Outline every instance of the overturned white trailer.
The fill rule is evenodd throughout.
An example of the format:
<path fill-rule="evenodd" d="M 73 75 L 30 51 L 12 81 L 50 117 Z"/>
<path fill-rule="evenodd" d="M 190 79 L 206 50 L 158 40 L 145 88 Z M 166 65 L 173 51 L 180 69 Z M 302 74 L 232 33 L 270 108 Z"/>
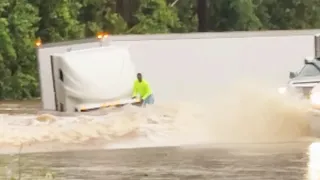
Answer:
<path fill-rule="evenodd" d="M 80 112 L 98 109 L 113 106 L 121 106 L 127 104 L 137 103 L 138 99 L 131 99 L 132 86 L 136 75 L 135 68 L 130 56 L 129 49 L 125 46 L 113 45 L 109 42 L 102 42 L 107 36 L 99 37 L 99 42 L 95 46 L 76 49 L 72 49 L 72 47 L 65 47 L 61 52 L 54 52 L 50 54 L 46 54 L 46 56 L 50 56 L 50 62 L 45 65 L 50 66 L 51 72 L 47 72 L 46 76 L 40 76 L 42 92 L 45 90 L 44 83 L 47 85 L 52 85 L 52 89 L 54 98 L 54 107 L 46 108 L 46 110 L 52 110 L 64 112 Z M 39 57 L 39 51 L 42 47 L 41 41 L 37 41 L 38 51 L 38 61 L 41 61 L 41 57 Z M 47 77 L 52 77 L 51 83 L 45 82 Z M 44 65 L 42 61 L 39 65 Z"/>
<path fill-rule="evenodd" d="M 233 32 L 219 33 L 196 33 L 174 34 L 142 35 L 132 35 L 110 36 L 113 46 L 118 45 L 130 45 L 129 49 L 132 60 L 138 71 L 143 73 L 148 79 L 157 98 L 157 102 L 174 101 L 176 100 L 201 102 L 208 98 L 198 98 L 198 96 L 190 96 L 190 94 L 213 94 L 217 91 L 217 87 L 223 87 L 242 78 L 255 78 L 269 82 L 276 86 L 287 82 L 287 71 L 301 67 L 301 60 L 304 56 L 313 54 L 313 40 L 312 36 L 320 31 L 318 30 L 303 30 L 301 31 Z M 46 44 L 38 48 L 38 58 L 41 93 L 42 105 L 44 111 L 54 111 L 60 109 L 55 107 L 60 105 L 55 100 L 55 94 L 52 72 L 51 59 L 52 55 L 57 54 L 65 53 L 71 48 L 72 52 L 100 47 L 101 43 L 95 38 L 72 41 Z M 109 42 L 103 42 L 102 45 L 107 48 Z M 92 69 L 89 64 L 92 59 L 88 59 L 88 69 Z M 197 81 L 190 82 L 191 79 L 197 79 Z M 196 90 L 192 87 L 198 86 Z M 92 72 L 88 70 L 84 73 Z M 100 81 L 105 82 L 102 78 Z M 189 73 L 193 71 L 197 73 Z M 216 84 L 213 86 L 208 84 Z"/>

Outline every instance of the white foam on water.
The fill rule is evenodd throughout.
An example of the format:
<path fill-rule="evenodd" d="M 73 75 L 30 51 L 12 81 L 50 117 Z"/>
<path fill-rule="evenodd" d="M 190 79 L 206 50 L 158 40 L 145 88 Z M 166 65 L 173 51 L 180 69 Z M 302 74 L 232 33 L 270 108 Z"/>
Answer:
<path fill-rule="evenodd" d="M 58 117 L 46 114 L 42 115 L 1 115 L 0 128 L 0 146 L 3 152 L 9 152 L 22 144 L 26 152 L 97 148 L 129 148 L 159 146 L 176 146 L 192 144 L 221 143 L 248 143 L 271 142 L 282 142 L 295 140 L 310 135 L 308 116 L 309 103 L 295 98 L 278 94 L 275 88 L 270 88 L 255 82 L 243 82 L 239 85 L 232 86 L 221 91 L 212 92 L 212 96 L 206 95 L 206 103 L 178 102 L 159 104 L 143 108 L 128 106 L 111 113 L 106 113 L 99 116 L 86 115 L 69 117 Z"/>

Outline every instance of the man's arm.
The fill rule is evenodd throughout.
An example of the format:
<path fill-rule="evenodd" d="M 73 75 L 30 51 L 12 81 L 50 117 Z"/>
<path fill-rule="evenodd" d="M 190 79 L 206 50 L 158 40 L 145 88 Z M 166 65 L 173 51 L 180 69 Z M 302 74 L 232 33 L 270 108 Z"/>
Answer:
<path fill-rule="evenodd" d="M 151 88 L 150 87 L 148 83 L 146 83 L 146 87 L 145 87 L 147 91 L 145 95 L 144 93 L 144 96 L 141 98 L 144 100 L 149 96 L 152 94 Z"/>

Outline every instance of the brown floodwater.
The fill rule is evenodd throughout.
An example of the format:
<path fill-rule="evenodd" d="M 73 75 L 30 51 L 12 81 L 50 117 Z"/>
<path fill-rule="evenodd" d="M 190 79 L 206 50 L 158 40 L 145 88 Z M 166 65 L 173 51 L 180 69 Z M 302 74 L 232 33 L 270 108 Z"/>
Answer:
<path fill-rule="evenodd" d="M 169 131 L 176 127 L 169 123 L 169 119 L 176 115 L 174 111 L 168 109 L 153 111 L 151 115 L 133 113 L 124 115 L 119 113 L 113 116 L 103 115 L 104 119 L 100 122 L 99 116 L 89 116 L 85 118 L 77 115 L 66 118 L 51 115 L 48 119 L 55 118 L 53 122 L 41 124 L 34 123 L 41 114 L 39 100 L 31 101 L 10 101 L 0 102 L 0 114 L 10 114 L 2 116 L 2 127 L 0 139 L 2 156 L 0 154 L 0 179 L 5 179 L 9 174 L 18 175 L 31 180 L 54 173 L 55 179 L 68 180 L 116 180 L 120 179 L 145 180 L 163 180 L 170 179 L 175 180 L 202 179 L 233 180 L 237 179 L 250 180 L 271 180 L 275 179 L 284 180 L 320 180 L 320 142 L 312 136 L 306 136 L 301 130 L 297 133 L 291 133 L 283 134 L 279 133 L 273 136 L 276 131 L 271 134 L 267 132 L 259 133 L 248 128 L 244 131 L 232 129 L 233 135 L 227 137 L 227 133 L 232 135 L 229 131 L 212 134 L 208 131 L 198 138 L 215 136 L 220 138 L 207 139 L 206 143 L 182 143 L 192 141 L 200 131 L 187 131 L 187 127 L 178 131 L 184 133 L 183 138 Z M 187 124 L 198 120 L 197 124 L 205 122 L 199 116 L 189 122 L 185 122 L 179 126 L 198 128 L 195 124 Z M 123 122 L 114 126 L 103 124 L 102 121 L 111 121 L 115 119 Z M 132 124 L 133 118 L 128 120 L 123 117 L 133 117 L 140 119 L 147 117 L 145 121 Z M 277 124 L 273 122 L 272 126 L 265 123 L 263 127 L 272 127 Z M 145 145 L 151 142 L 158 142 L 146 148 Z M 239 141 L 248 138 L 250 133 L 251 141 Z M 222 128 L 211 128 L 212 131 L 217 131 Z M 175 142 L 179 141 L 180 143 L 168 143 L 169 139 Z M 192 116 L 188 113 L 182 120 Z M 298 115 L 290 116 L 292 121 Z M 141 140 L 141 136 L 145 137 L 148 141 Z M 56 124 L 64 121 L 69 122 L 64 124 Z M 207 124 L 200 129 L 205 131 Z M 163 141 L 159 141 L 162 137 L 166 137 Z M 166 114 L 162 115 L 156 114 L 159 112 Z M 49 134 L 53 135 L 48 138 Z"/>
<path fill-rule="evenodd" d="M 264 179 L 269 180 L 273 179 L 294 180 L 319 180 L 320 176 L 320 151 L 315 149 L 310 149 L 308 143 L 298 143 L 277 144 L 235 145 L 230 145 L 227 148 L 222 145 L 213 147 L 173 147 L 145 148 L 120 150 L 69 151 L 71 152 L 39 153 L 27 154 L 21 155 L 21 175 L 31 179 L 39 176 L 39 172 L 51 172 L 55 174 L 56 179 L 99 180 L 106 179 L 110 180 L 125 179 L 184 179 L 225 179 L 229 180 L 240 179 L 249 180 Z M 2 156 L 3 161 L 8 163 L 14 157 Z M 5 174 L 0 174 L 1 179 L 5 178 Z M 13 163 L 11 167 L 17 168 Z"/>

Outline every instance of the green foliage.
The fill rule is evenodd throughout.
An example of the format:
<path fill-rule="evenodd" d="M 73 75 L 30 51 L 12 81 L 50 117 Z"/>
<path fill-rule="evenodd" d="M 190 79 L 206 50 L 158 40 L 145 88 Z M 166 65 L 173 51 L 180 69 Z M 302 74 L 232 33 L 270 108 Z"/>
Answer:
<path fill-rule="evenodd" d="M 257 17 L 259 18 L 264 26 L 264 29 L 303 29 L 320 28 L 320 1 L 316 0 L 297 0 L 287 1 L 281 0 L 283 1 L 271 0 L 255 0 Z"/>
<path fill-rule="evenodd" d="M 0 4 L 0 17 L 2 17 L 0 20 L 0 48 L 2 49 L 0 52 L 0 98 L 30 98 L 37 95 L 36 91 L 38 86 L 37 79 L 34 43 L 33 42 L 35 38 L 35 34 L 38 28 L 37 25 L 40 19 L 38 16 L 38 8 L 24 0 L 10 0 L 10 4 L 3 1 Z"/>
<path fill-rule="evenodd" d="M 52 1 L 36 0 L 0 0 L 0 99 L 21 99 L 39 96 L 38 83 L 38 78 L 34 40 L 40 36 L 43 42 L 53 42 L 91 37 L 100 31 L 106 31 L 112 34 L 143 34 L 166 33 L 181 33 L 196 32 L 200 22 L 205 24 L 207 31 L 231 31 L 273 29 L 308 29 L 320 27 L 320 0 L 314 0 L 206 0 L 208 6 L 197 7 L 197 0 L 56 0 Z M 207 13 L 206 20 L 199 21 L 198 11 L 203 13 L 205 9 Z"/>
<path fill-rule="evenodd" d="M 79 11 L 83 6 L 80 1 L 72 0 L 60 0 L 48 1 L 38 0 L 35 6 L 39 8 L 39 16 L 41 17 L 41 21 L 39 23 L 39 30 L 37 34 L 41 37 L 44 42 L 51 42 L 83 38 L 84 36 L 84 25 L 78 21 Z"/>
<path fill-rule="evenodd" d="M 182 26 L 178 17 L 177 10 L 173 7 L 168 6 L 166 0 L 141 0 L 140 2 L 140 6 L 136 15 L 137 18 L 139 23 L 129 30 L 129 33 L 142 34 L 151 34 L 166 33 L 170 33 L 172 29 L 176 29 Z"/>
<path fill-rule="evenodd" d="M 116 4 L 115 1 L 105 0 L 83 0 L 82 2 L 83 6 L 81 10 L 80 17 L 81 20 L 85 26 L 86 37 L 87 36 L 95 36 L 96 33 L 102 31 L 108 31 L 109 33 L 116 34 L 121 34 L 126 32 L 128 27 L 126 22 L 125 21 L 121 16 L 121 15 L 115 12 L 115 8 Z"/>

